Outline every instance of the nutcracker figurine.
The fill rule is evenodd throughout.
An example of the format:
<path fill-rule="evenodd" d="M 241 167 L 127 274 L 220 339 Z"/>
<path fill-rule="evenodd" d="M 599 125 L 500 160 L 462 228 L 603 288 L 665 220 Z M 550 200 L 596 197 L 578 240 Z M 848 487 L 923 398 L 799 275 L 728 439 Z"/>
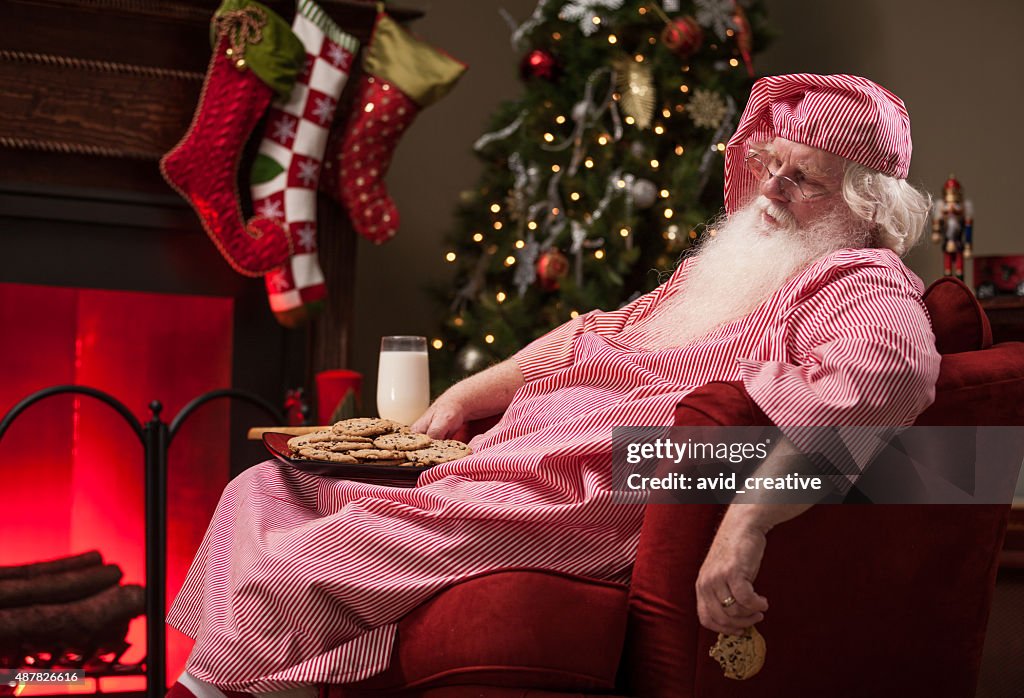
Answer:
<path fill-rule="evenodd" d="M 945 183 L 942 199 L 934 202 L 932 221 L 932 241 L 941 244 L 943 248 L 944 274 L 963 280 L 963 260 L 972 256 L 973 203 L 963 198 L 961 186 L 957 179 L 951 174 Z"/>

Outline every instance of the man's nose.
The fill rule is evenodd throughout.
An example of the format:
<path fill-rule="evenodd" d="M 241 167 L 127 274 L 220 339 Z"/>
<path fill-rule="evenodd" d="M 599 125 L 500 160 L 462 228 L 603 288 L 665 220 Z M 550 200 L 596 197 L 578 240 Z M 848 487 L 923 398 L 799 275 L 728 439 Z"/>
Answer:
<path fill-rule="evenodd" d="M 784 194 L 781 186 L 781 179 L 776 176 L 769 176 L 768 178 L 760 182 L 759 188 L 762 195 L 775 202 L 782 204 L 788 203 L 788 199 Z"/>

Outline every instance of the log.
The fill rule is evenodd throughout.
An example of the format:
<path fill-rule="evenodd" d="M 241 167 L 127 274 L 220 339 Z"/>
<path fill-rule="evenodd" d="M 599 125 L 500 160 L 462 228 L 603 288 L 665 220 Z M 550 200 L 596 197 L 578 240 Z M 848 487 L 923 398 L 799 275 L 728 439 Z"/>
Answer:
<path fill-rule="evenodd" d="M 0 580 L 6 579 L 27 578 L 88 567 L 102 564 L 102 557 L 98 551 L 91 551 L 85 553 L 31 564 L 10 566 L 0 566 Z"/>
<path fill-rule="evenodd" d="M 0 609 L 13 607 L 61 603 L 87 598 L 109 587 L 116 585 L 123 576 L 119 567 L 115 565 L 96 565 L 89 567 L 27 578 L 20 578 L 0 580 Z"/>
<path fill-rule="evenodd" d="M 50 604 L 0 610 L 0 658 L 18 658 L 38 652 L 60 652 L 69 651 L 88 656 L 97 650 L 114 647 L 124 639 L 131 620 L 145 612 L 145 591 L 140 585 L 123 585 L 109 588 L 89 598 L 63 604 Z"/>

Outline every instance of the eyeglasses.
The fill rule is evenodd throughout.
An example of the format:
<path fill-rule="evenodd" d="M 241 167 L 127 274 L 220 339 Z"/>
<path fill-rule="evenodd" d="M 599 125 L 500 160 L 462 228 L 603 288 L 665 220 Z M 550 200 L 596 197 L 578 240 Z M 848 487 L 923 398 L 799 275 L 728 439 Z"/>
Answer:
<path fill-rule="evenodd" d="M 761 160 L 758 153 L 753 152 L 746 154 L 745 163 L 748 169 L 759 181 L 764 182 L 777 177 L 779 190 L 788 201 L 809 201 L 826 195 L 829 191 L 823 186 L 806 182 L 800 183 L 789 177 L 772 172 L 768 166 Z"/>

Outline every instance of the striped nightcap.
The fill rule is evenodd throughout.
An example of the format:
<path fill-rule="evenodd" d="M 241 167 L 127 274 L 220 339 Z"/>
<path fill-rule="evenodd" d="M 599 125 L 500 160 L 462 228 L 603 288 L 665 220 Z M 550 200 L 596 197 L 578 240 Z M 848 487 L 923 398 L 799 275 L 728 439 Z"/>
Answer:
<path fill-rule="evenodd" d="M 903 101 L 886 89 L 866 78 L 850 75 L 791 74 L 760 78 L 753 86 L 749 100 L 726 150 L 725 175 L 725 205 L 729 214 L 741 207 L 756 194 L 758 182 L 743 164 L 748 144 L 771 141 L 776 136 L 829 152 L 896 178 L 904 179 L 908 176 L 912 147 L 909 117 Z"/>

